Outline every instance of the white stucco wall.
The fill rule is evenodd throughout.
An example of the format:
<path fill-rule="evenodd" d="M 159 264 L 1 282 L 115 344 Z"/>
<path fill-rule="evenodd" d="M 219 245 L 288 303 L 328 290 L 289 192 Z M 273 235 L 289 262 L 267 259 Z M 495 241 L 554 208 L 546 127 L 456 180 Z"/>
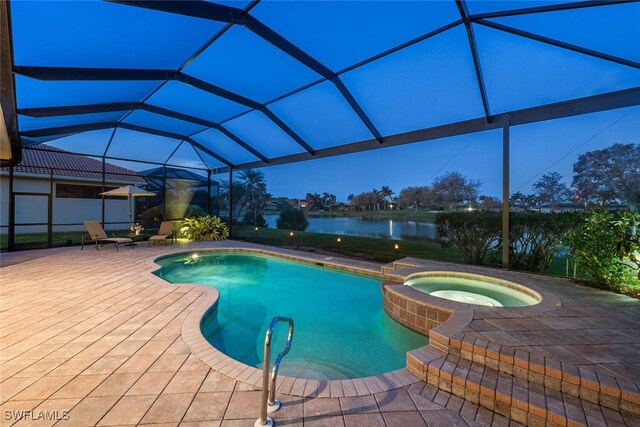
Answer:
<path fill-rule="evenodd" d="M 52 199 L 52 219 L 54 232 L 67 231 L 84 231 L 82 220 L 101 220 L 102 204 L 101 199 L 90 199 L 56 198 L 56 183 L 102 185 L 98 182 L 94 182 L 54 179 L 54 185 Z M 16 223 L 22 223 L 47 222 L 47 197 L 17 196 L 16 201 Z M 127 229 L 129 219 L 129 206 L 126 198 L 105 200 L 105 222 L 122 222 L 123 224 L 106 225 L 105 229 Z M 21 192 L 50 193 L 50 183 L 48 177 L 39 178 L 20 176 L 14 176 L 14 192 Z M 9 202 L 9 181 L 7 176 L 0 176 L 0 225 L 7 226 L 9 214 L 8 208 Z M 46 232 L 47 226 L 31 226 L 29 227 L 16 227 L 16 233 Z M 7 233 L 7 227 L 1 227 L 0 233 Z M 107 183 L 111 186 L 120 185 Z M 66 224 L 80 224 L 78 225 L 64 225 Z"/>

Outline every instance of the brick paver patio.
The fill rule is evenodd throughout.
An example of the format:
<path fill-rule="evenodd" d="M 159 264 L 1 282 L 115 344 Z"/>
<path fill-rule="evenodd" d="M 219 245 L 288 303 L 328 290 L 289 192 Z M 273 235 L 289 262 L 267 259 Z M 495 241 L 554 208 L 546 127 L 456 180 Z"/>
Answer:
<path fill-rule="evenodd" d="M 20 420 L 18 425 L 163 425 L 252 426 L 259 414 L 260 388 L 220 373 L 195 355 L 183 338 L 183 323 L 207 297 L 201 287 L 172 285 L 150 274 L 152 258 L 183 249 L 252 246 L 243 243 L 225 242 L 136 248 L 117 251 L 108 246 L 99 251 L 75 248 L 3 254 L 1 274 L 0 339 L 0 400 L 2 425 L 13 425 L 19 412 L 33 410 L 31 418 L 41 413 L 59 415 L 53 420 Z M 488 317 L 474 320 L 463 332 L 471 336 L 498 341 L 508 336 L 521 351 L 525 347 L 567 363 L 595 365 L 595 369 L 638 381 L 639 301 L 574 285 L 566 281 L 529 277 L 543 285 L 550 280 L 570 313 L 532 320 Z M 414 426 L 519 425 L 514 421 L 431 384 L 413 379 L 415 383 L 384 392 L 347 396 L 343 389 L 319 398 L 318 390 L 299 396 L 279 394 L 284 407 L 273 416 L 278 425 L 333 426 Z M 580 400 L 571 402 L 571 409 L 579 410 L 586 425 L 640 425 L 638 418 Z M 344 261 L 357 268 L 372 268 L 372 264 Z M 558 330 L 573 340 L 557 342 Z"/>

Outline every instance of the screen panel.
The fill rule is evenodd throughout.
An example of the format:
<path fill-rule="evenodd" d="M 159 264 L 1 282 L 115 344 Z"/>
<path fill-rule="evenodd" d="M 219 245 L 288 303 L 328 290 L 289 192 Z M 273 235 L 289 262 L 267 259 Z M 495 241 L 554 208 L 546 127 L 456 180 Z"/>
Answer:
<path fill-rule="evenodd" d="M 275 114 L 285 122 L 313 147 L 319 149 L 373 138 L 373 136 L 345 99 L 331 82 L 325 82 L 283 99 L 269 106 Z"/>
<path fill-rule="evenodd" d="M 166 116 L 142 110 L 135 110 L 123 120 L 124 122 L 159 130 L 178 134 L 184 136 L 188 136 L 205 128 L 200 125 Z"/>
<path fill-rule="evenodd" d="M 185 73 L 219 86 L 223 88 L 260 102 L 265 102 L 319 78 L 316 73 L 258 36 L 243 27 L 234 26 L 201 54 L 185 68 Z"/>
<path fill-rule="evenodd" d="M 556 5 L 574 2 L 574 0 L 467 0 L 470 13 L 474 14 L 491 12 L 504 11 L 525 8 Z M 583 0 L 576 0 L 579 2 Z"/>
<path fill-rule="evenodd" d="M 234 142 L 222 133 L 214 129 L 210 129 L 193 136 L 193 139 L 209 148 L 229 161 L 234 164 L 239 164 L 259 160 L 255 156 Z"/>
<path fill-rule="evenodd" d="M 189 85 L 174 81 L 169 81 L 156 92 L 146 101 L 148 104 L 179 112 L 196 117 L 211 121 L 218 122 L 248 110 L 245 106 L 198 89 Z"/>
<path fill-rule="evenodd" d="M 211 156 L 205 152 L 199 149 L 194 147 L 194 149 L 200 156 L 204 161 L 209 168 L 213 169 L 226 167 L 226 165 L 215 158 Z"/>
<path fill-rule="evenodd" d="M 223 23 L 101 1 L 85 0 L 81 1 L 15 1 L 11 3 L 14 56 L 16 65 L 67 66 L 79 67 L 144 68 L 176 69 L 195 52 L 224 25 Z"/>
<path fill-rule="evenodd" d="M 62 149 L 71 152 L 88 155 L 102 156 L 105 151 L 113 133 L 114 129 L 100 129 L 102 130 L 88 131 L 56 139 L 48 143 L 48 145 Z"/>
<path fill-rule="evenodd" d="M 207 166 L 200 158 L 191 145 L 191 144 L 185 141 L 181 143 L 177 150 L 170 157 L 167 162 L 168 164 L 194 168 L 207 168 Z"/>
<path fill-rule="evenodd" d="M 484 116 L 480 94 L 468 45 L 467 35 L 463 27 L 457 27 L 441 34 L 347 73 L 342 76 L 345 83 L 383 136 Z"/>
<path fill-rule="evenodd" d="M 215 3 L 224 5 L 237 8 L 242 9 L 248 6 L 251 2 L 250 0 L 219 0 L 215 1 L 209 0 L 205 0 L 214 3 Z"/>
<path fill-rule="evenodd" d="M 460 19 L 460 16 L 453 1 L 296 1 L 268 1 L 261 3 L 252 10 L 252 14 L 326 66 L 337 71 Z"/>
<path fill-rule="evenodd" d="M 605 149 L 615 144 L 639 144 L 640 124 L 640 107 L 632 107 L 622 109 L 511 127 L 511 164 L 510 183 L 511 193 L 520 192 L 527 195 L 536 193 L 535 184 L 546 174 L 557 172 L 561 177 L 562 182 L 571 188 L 571 195 L 575 196 L 577 192 L 572 185 L 574 174 L 574 167 L 581 154 Z M 562 202 L 572 202 L 568 198 Z"/>
<path fill-rule="evenodd" d="M 262 113 L 255 111 L 225 123 L 226 127 L 246 142 L 251 145 L 265 155 L 270 158 L 278 157 L 301 152 L 305 150 L 299 145 L 281 129 L 277 126 Z"/>
<path fill-rule="evenodd" d="M 137 102 L 141 101 L 163 82 L 157 81 L 45 81 L 34 79 L 20 75 L 15 75 L 16 95 L 18 108 L 30 108 L 64 106 L 97 104 L 121 102 Z"/>
<path fill-rule="evenodd" d="M 474 27 L 490 105 L 492 113 L 497 113 L 509 111 L 640 86 L 640 70 L 585 55 L 481 26 L 476 24 Z"/>
<path fill-rule="evenodd" d="M 43 117 L 35 117 L 18 115 L 18 125 L 19 131 L 25 131 L 75 125 L 95 123 L 103 123 L 116 122 L 126 114 L 126 111 L 109 112 L 90 114 L 82 114 L 61 116 Z"/>
<path fill-rule="evenodd" d="M 522 15 L 492 19 L 492 21 L 529 32 L 604 53 L 640 62 L 640 27 L 636 24 L 640 13 L 640 3 L 620 4 L 552 12 Z"/>
<path fill-rule="evenodd" d="M 116 132 L 108 151 L 106 155 L 118 158 L 136 160 L 145 160 L 155 162 L 164 163 L 180 142 L 180 141 L 155 135 L 118 128 Z"/>

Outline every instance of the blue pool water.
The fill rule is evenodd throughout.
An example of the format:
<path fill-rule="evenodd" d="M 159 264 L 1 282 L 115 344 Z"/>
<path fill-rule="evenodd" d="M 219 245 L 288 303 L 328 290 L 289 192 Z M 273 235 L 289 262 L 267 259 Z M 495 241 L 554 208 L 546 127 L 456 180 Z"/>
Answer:
<path fill-rule="evenodd" d="M 282 363 L 280 371 L 283 375 L 320 379 L 346 379 L 379 374 L 406 366 L 406 352 L 427 344 L 427 338 L 408 329 L 394 321 L 383 311 L 380 280 L 372 277 L 346 273 L 333 269 L 266 256 L 231 253 L 200 253 L 196 256 L 184 254 L 155 260 L 162 268 L 155 273 L 171 283 L 198 283 L 215 287 L 221 293 L 218 307 L 203 323 L 203 332 L 210 343 L 231 357 L 251 366 L 261 367 L 264 337 L 269 321 L 276 315 L 294 318 L 295 330 L 292 348 Z M 271 348 L 274 355 L 284 347 L 287 329 L 285 324 L 280 324 Z"/>

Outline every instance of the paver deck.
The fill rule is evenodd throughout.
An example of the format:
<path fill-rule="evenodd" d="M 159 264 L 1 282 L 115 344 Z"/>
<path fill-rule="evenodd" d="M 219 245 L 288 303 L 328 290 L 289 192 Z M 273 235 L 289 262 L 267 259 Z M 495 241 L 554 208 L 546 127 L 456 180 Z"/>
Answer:
<path fill-rule="evenodd" d="M 198 358 L 187 345 L 183 336 L 183 325 L 190 315 L 208 296 L 199 286 L 171 285 L 148 273 L 151 259 L 181 250 L 215 247 L 256 247 L 245 243 L 221 242 L 115 250 L 109 246 L 100 251 L 74 248 L 3 254 L 0 272 L 0 400 L 2 425 L 16 424 L 16 416 L 30 414 L 27 418 L 53 414 L 56 419 L 42 420 L 22 419 L 17 425 L 163 425 L 252 426 L 259 413 L 260 392 L 258 387 L 226 376 Z M 519 425 L 498 414 L 425 382 L 417 382 L 391 390 L 359 396 L 331 397 L 278 395 L 284 407 L 273 416 L 278 425 L 333 426 L 392 426 Z M 627 348 L 635 348 L 624 335 L 611 333 L 606 347 L 598 350 L 598 360 L 573 352 L 611 372 L 635 374 L 633 362 L 622 372 L 620 360 L 629 356 Z M 603 297 L 607 300 L 607 314 L 624 310 L 625 316 L 638 323 L 637 306 L 616 295 L 578 287 L 571 308 L 599 306 Z M 621 413 L 594 405 L 570 406 L 584 414 L 586 420 L 599 420 L 610 425 L 634 425 L 638 420 Z M 494 322 L 488 317 L 470 324 L 465 333 L 485 335 L 487 331 L 502 331 L 531 348 L 530 335 L 514 333 L 512 322 Z M 573 311 L 570 319 L 554 315 L 549 325 L 541 319 L 534 319 L 557 330 L 572 326 L 579 332 L 601 312 Z M 344 261 L 345 265 L 360 269 L 380 269 L 377 264 Z M 517 325 L 540 326 L 537 322 L 527 323 L 520 318 Z M 597 339 L 597 335 L 581 336 L 575 340 Z M 550 352 L 556 346 L 564 345 L 544 342 Z M 608 324 L 602 327 L 616 329 L 620 324 Z"/>

